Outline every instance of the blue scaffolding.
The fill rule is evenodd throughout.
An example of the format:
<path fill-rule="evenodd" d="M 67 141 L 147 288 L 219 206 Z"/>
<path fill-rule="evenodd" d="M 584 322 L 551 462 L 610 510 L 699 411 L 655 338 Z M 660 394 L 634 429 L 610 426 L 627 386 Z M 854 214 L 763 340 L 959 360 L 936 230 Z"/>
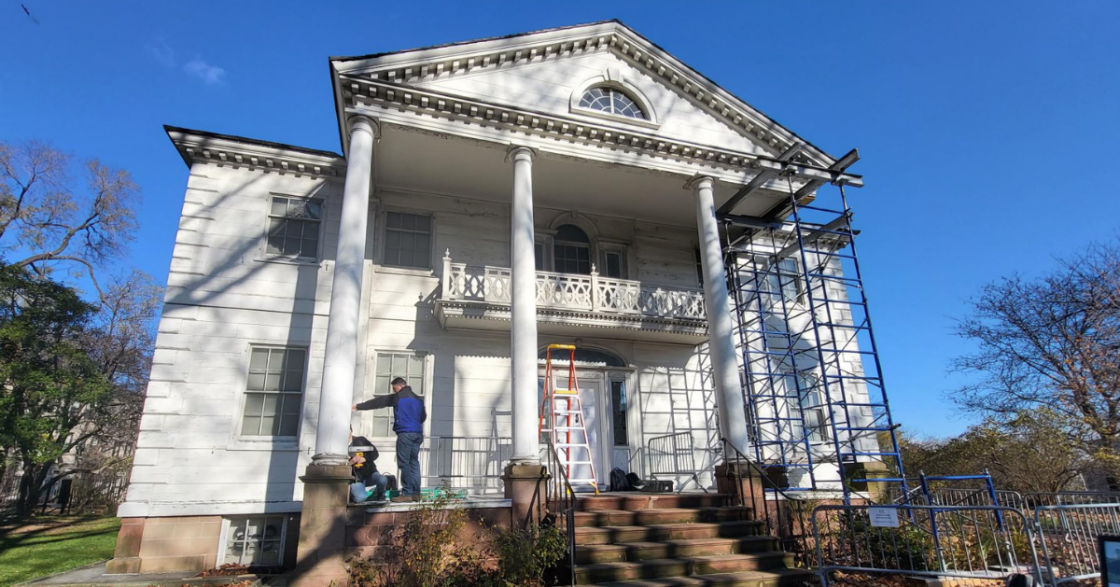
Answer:
<path fill-rule="evenodd" d="M 890 484 L 904 500 L 910 495 L 886 391 L 856 248 L 852 219 L 842 181 L 824 195 L 824 181 L 810 181 L 799 177 L 794 166 L 777 178 L 789 191 L 789 200 L 764 217 L 736 216 L 720 210 L 727 240 L 724 254 L 737 317 L 737 343 L 741 357 L 741 376 L 755 458 L 762 466 L 779 469 L 793 490 L 842 489 L 845 503 L 850 501 L 851 493 L 871 483 Z M 849 164 L 859 156 L 851 154 L 843 158 Z"/>

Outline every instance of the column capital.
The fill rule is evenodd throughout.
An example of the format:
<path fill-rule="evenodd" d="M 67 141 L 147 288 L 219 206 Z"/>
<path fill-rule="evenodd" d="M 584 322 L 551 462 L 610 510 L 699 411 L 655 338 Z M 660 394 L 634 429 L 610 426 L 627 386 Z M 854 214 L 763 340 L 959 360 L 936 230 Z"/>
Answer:
<path fill-rule="evenodd" d="M 715 179 L 712 176 L 700 174 L 696 174 L 687 181 L 682 187 L 685 189 L 694 191 L 698 189 L 709 188 L 713 188 Z"/>
<path fill-rule="evenodd" d="M 536 151 L 529 147 L 521 145 L 510 145 L 507 150 L 506 161 L 510 161 L 527 160 L 531 163 L 536 155 Z"/>
<path fill-rule="evenodd" d="M 380 124 L 378 119 L 362 114 L 351 114 L 348 118 L 348 127 L 350 135 L 357 130 L 365 130 L 371 133 L 375 140 L 379 140 L 381 137 Z"/>

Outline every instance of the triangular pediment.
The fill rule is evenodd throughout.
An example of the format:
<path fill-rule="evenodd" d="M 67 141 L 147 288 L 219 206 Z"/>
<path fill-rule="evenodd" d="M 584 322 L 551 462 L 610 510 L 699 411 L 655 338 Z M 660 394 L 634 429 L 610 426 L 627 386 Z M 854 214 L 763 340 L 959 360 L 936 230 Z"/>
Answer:
<path fill-rule="evenodd" d="M 805 163 L 827 167 L 836 160 L 808 143 L 620 23 L 613 21 L 456 44 L 360 57 L 331 59 L 337 78 L 375 80 L 445 96 L 457 96 L 485 104 L 495 104 L 531 112 L 558 116 L 642 132 L 667 139 L 711 146 L 731 151 L 774 157 L 796 144 L 802 145 L 797 156 Z M 598 116 L 577 106 L 584 89 L 601 83 L 625 90 L 649 111 L 649 121 L 636 121 L 617 116 Z"/>

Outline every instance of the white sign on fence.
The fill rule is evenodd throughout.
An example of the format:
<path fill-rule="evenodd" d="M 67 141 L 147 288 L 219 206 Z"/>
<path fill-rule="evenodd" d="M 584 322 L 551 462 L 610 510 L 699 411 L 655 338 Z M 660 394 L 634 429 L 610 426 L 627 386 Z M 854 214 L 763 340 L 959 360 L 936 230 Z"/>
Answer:
<path fill-rule="evenodd" d="M 896 508 L 880 507 L 869 507 L 868 509 L 870 524 L 873 527 L 882 527 L 899 528 L 898 512 Z"/>

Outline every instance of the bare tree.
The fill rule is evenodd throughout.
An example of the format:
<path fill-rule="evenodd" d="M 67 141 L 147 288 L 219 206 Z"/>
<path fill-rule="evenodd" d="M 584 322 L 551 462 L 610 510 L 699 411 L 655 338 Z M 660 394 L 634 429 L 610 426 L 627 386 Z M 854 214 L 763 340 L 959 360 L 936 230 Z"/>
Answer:
<path fill-rule="evenodd" d="M 1011 420 L 999 420 L 991 418 L 972 426 L 958 436 L 946 439 L 926 440 L 903 434 L 899 441 L 908 473 L 913 476 L 921 472 L 934 476 L 953 475 L 975 475 L 987 470 L 998 488 L 1028 493 L 1052 493 L 1073 488 L 1080 475 L 1092 469 L 1094 463 L 1076 444 L 1068 442 L 1065 425 L 1061 417 L 1043 408 L 1021 413 Z"/>
<path fill-rule="evenodd" d="M 26 267 L 43 276 L 60 263 L 78 264 L 89 276 L 99 294 L 104 294 L 98 283 L 95 268 L 120 255 L 126 244 L 132 240 L 136 226 L 134 207 L 139 198 L 139 190 L 127 171 L 106 167 L 94 158 L 84 164 L 84 188 L 76 188 L 70 176 L 71 156 L 39 142 L 32 141 L 16 145 L 0 142 L 0 255 L 11 258 L 5 263 L 18 267 Z"/>
<path fill-rule="evenodd" d="M 980 376 L 974 383 L 963 387 L 953 400 L 968 409 L 1006 422 L 1038 407 L 1050 410 L 1061 423 L 1065 438 L 1096 458 L 1120 466 L 1120 305 L 1120 238 L 1107 243 L 1092 246 L 1081 255 L 1062 261 L 1057 269 L 1037 279 L 1006 278 L 986 286 L 972 305 L 972 315 L 958 323 L 957 334 L 978 344 L 976 353 L 955 360 L 955 368 Z"/>

